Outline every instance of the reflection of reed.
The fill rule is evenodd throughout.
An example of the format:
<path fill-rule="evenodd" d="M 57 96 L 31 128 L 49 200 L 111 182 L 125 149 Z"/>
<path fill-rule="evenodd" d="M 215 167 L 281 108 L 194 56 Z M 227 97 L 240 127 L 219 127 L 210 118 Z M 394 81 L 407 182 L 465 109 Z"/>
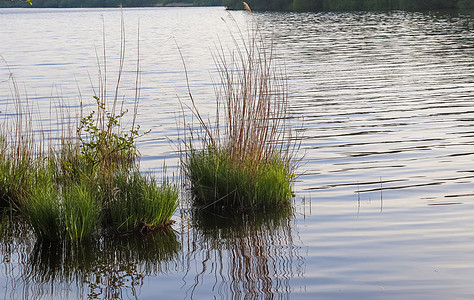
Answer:
<path fill-rule="evenodd" d="M 180 247 L 174 231 L 169 228 L 163 231 L 151 233 L 145 236 L 130 236 L 122 237 L 103 235 L 97 241 L 78 245 L 71 243 L 37 243 L 29 254 L 24 253 L 27 258 L 21 276 L 16 275 L 17 286 L 22 286 L 22 298 L 31 299 L 68 297 L 71 290 L 75 290 L 80 298 L 99 299 L 121 299 L 125 291 L 130 296 L 136 297 L 137 288 L 141 287 L 145 276 L 154 274 L 165 273 L 169 271 L 170 264 L 176 261 Z"/>
<path fill-rule="evenodd" d="M 280 207 L 278 211 L 249 214 L 244 215 L 222 216 L 201 213 L 197 213 L 191 218 L 194 230 L 187 259 L 188 271 L 184 279 L 192 273 L 193 261 L 202 262 L 202 266 L 196 266 L 196 273 L 193 284 L 189 287 L 190 297 L 194 296 L 197 291 L 198 286 L 202 285 L 207 274 L 212 274 L 214 282 L 212 289 L 216 297 L 228 299 L 253 298 L 288 298 L 291 292 L 290 283 L 291 278 L 301 275 L 301 266 L 303 259 L 298 252 L 298 248 L 293 244 L 292 215 L 291 207 L 283 211 Z"/>
<path fill-rule="evenodd" d="M 31 239 L 31 232 L 25 222 L 22 222 L 20 218 L 14 215 L 9 211 L 4 211 L 0 213 L 0 249 L 1 265 L 0 269 L 5 277 L 5 281 L 2 287 L 4 294 L 0 296 L 3 299 L 21 299 L 20 293 L 23 282 L 22 281 L 22 277 L 28 257 L 27 253 L 29 253 L 34 246 L 34 240 Z"/>

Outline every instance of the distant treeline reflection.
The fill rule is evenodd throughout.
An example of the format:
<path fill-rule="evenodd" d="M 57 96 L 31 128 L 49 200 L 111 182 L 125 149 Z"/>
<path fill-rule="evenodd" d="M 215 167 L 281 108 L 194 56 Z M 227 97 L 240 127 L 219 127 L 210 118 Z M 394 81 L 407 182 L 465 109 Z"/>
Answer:
<path fill-rule="evenodd" d="M 246 1 L 252 10 L 263 11 L 295 11 L 299 12 L 308 11 L 375 11 L 398 10 L 406 10 L 419 11 L 443 9 L 470 9 L 474 8 L 474 0 L 425 0 L 421 1 L 405 0 L 249 0 Z M 242 0 L 223 0 L 223 4 L 230 9 L 243 9 Z"/>
<path fill-rule="evenodd" d="M 253 11 L 295 11 L 299 12 L 308 11 L 370 11 L 403 10 L 420 11 L 446 9 L 474 9 L 474 0 L 424 0 L 420 1 L 406 0 L 246 0 Z M 32 0 L 32 7 L 116 7 L 120 6 L 127 7 L 179 6 L 225 6 L 229 9 L 239 10 L 244 9 L 242 0 Z M 27 1 L 17 0 L 0 0 L 0 7 L 16 7 L 20 6 L 31 7 Z"/>
<path fill-rule="evenodd" d="M 49 8 L 73 8 L 96 7 L 144 7 L 177 6 L 223 6 L 222 0 L 32 0 L 30 6 L 29 2 L 21 0 L 0 0 L 0 7 L 26 7 Z"/>

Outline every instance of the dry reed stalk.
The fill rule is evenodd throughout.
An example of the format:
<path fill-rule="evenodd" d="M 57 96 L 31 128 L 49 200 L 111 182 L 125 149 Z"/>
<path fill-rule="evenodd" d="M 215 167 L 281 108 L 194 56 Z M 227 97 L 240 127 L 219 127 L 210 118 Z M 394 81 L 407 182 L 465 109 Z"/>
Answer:
<path fill-rule="evenodd" d="M 249 5 L 245 2 L 243 2 L 244 8 L 247 12 L 252 13 L 252 10 L 251 10 Z"/>

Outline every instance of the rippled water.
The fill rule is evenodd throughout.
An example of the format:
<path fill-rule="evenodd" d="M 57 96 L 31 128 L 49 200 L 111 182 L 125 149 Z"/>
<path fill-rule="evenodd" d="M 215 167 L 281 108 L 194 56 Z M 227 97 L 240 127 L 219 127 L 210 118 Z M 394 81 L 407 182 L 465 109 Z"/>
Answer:
<path fill-rule="evenodd" d="M 85 249 L 63 252 L 36 245 L 28 237 L 3 244 L 1 288 L 5 299 L 28 298 L 107 298 L 169 299 L 288 298 L 296 299 L 349 298 L 371 299 L 375 298 L 418 299 L 472 298 L 474 280 L 474 20 L 468 15 L 394 12 L 390 13 L 259 14 L 252 16 L 233 11 L 232 16 L 243 29 L 252 18 L 257 18 L 265 35 L 273 36 L 279 57 L 284 61 L 289 79 L 291 114 L 301 133 L 301 175 L 296 183 L 295 216 L 286 214 L 220 218 L 190 215 L 185 211 L 176 215 L 175 231 L 143 241 L 99 241 Z M 214 94 L 211 78 L 215 71 L 211 54 L 218 36 L 224 45 L 230 45 L 228 28 L 231 18 L 223 8 L 124 9 L 127 34 L 127 61 L 122 93 L 133 96 L 137 33 L 140 27 L 141 91 L 140 125 L 153 131 L 139 143 L 143 169 L 159 171 L 165 159 L 170 172 L 177 172 L 177 148 L 169 143 L 178 139 L 176 120 L 180 114 L 179 98 L 186 102 L 186 85 L 178 45 L 182 52 L 189 72 L 191 89 L 202 110 L 213 112 Z M 112 83 L 118 47 L 120 15 L 119 9 L 24 10 L 0 10 L 0 52 L 38 110 L 48 113 L 51 101 L 59 95 L 74 109 L 77 105 L 78 85 L 85 100 L 92 96 L 88 72 L 93 82 L 97 72 L 95 48 L 101 54 L 103 23 L 105 27 Z M 10 95 L 7 69 L 2 67 L 0 75 L 1 112 Z"/>

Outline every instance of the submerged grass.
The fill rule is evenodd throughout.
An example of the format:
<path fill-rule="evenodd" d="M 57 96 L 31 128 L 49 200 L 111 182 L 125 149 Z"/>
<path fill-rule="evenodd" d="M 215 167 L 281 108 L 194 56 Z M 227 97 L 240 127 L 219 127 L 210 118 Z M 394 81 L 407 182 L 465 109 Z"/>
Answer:
<path fill-rule="evenodd" d="M 287 83 L 284 69 L 278 66 L 274 56 L 273 43 L 267 41 L 255 23 L 246 36 L 237 27 L 235 31 L 229 28 L 236 50 L 226 50 L 222 44 L 218 46 L 214 58 L 220 78 L 219 88 L 216 94 L 216 106 L 217 110 L 214 123 L 204 121 L 191 94 L 191 109 L 201 128 L 199 132 L 189 129 L 184 140 L 185 155 L 182 159 L 184 174 L 194 195 L 194 204 L 201 208 L 221 210 L 230 210 L 234 209 L 245 210 L 282 205 L 289 205 L 292 192 L 292 184 L 296 165 L 294 155 L 299 147 L 292 137 L 292 131 L 289 125 Z"/>

